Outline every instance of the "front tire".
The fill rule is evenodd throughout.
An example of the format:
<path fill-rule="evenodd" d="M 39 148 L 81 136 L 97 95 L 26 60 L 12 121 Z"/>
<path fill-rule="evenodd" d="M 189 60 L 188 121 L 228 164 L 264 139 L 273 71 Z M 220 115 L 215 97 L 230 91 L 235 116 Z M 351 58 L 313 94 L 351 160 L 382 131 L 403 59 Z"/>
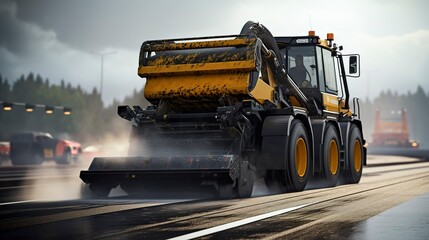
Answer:
<path fill-rule="evenodd" d="M 304 125 L 300 120 L 294 119 L 291 125 L 291 133 L 289 137 L 288 151 L 286 162 L 285 174 L 286 178 L 286 190 L 291 192 L 300 191 L 304 190 L 308 181 L 309 175 L 309 171 L 310 147 L 308 139 L 308 135 Z"/>
<path fill-rule="evenodd" d="M 347 159 L 346 158 L 347 163 L 344 178 L 345 184 L 354 184 L 359 182 L 361 178 L 362 174 L 364 158 L 363 143 L 363 139 L 362 134 L 360 130 L 356 125 L 352 124 L 350 130 L 350 135 L 349 135 Z"/>

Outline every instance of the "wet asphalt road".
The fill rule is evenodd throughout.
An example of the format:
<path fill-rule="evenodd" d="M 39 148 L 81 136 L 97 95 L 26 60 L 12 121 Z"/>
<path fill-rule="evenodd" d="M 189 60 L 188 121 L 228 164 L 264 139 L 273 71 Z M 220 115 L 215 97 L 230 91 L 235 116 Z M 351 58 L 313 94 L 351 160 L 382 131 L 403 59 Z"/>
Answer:
<path fill-rule="evenodd" d="M 179 197 L 170 199 L 132 199 L 117 189 L 108 199 L 96 200 L 79 199 L 80 186 L 79 171 L 87 167 L 83 165 L 58 166 L 53 163 L 46 163 L 40 166 L 13 167 L 7 164 L 0 165 L 0 239 L 167 239 L 171 238 L 184 239 L 259 239 L 360 239 L 368 226 L 365 221 L 400 204 L 429 192 L 429 162 L 411 158 L 379 156 L 369 156 L 368 163 L 360 183 L 355 185 L 344 185 L 333 188 L 318 189 L 311 186 L 304 192 L 269 195 L 265 186 L 260 181 L 254 190 L 254 196 L 248 199 L 222 200 L 198 198 L 188 199 Z"/>

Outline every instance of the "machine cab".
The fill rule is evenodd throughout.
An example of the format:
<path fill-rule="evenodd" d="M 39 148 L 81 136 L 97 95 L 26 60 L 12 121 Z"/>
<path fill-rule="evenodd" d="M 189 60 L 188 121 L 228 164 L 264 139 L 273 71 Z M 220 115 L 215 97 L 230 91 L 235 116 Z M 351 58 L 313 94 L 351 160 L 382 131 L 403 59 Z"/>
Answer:
<path fill-rule="evenodd" d="M 345 88 L 347 85 L 345 77 L 354 74 L 358 74 L 356 65 L 357 61 L 353 60 L 349 60 L 350 67 L 348 73 L 344 72 L 346 68 L 342 67 L 343 61 L 342 56 L 337 52 L 337 48 L 332 46 L 333 35 L 328 35 L 328 40 L 322 40 L 316 36 L 292 37 L 280 37 L 276 38 L 282 57 L 283 67 L 295 83 L 307 97 L 315 99 L 316 102 L 323 111 L 324 114 L 333 114 L 337 115 L 341 110 L 341 108 L 345 108 Z"/>

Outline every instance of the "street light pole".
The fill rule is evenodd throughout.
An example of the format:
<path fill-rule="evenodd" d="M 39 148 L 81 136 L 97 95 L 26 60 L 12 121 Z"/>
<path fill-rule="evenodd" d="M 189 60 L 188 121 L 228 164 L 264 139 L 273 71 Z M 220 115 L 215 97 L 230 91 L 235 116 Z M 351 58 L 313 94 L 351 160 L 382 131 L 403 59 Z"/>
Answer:
<path fill-rule="evenodd" d="M 95 52 L 92 51 L 92 53 L 96 54 L 100 56 L 101 56 L 101 66 L 100 81 L 100 85 L 99 89 L 100 93 L 100 99 L 102 100 L 103 83 L 103 73 L 104 69 L 103 71 L 104 65 L 104 57 L 107 55 L 116 53 L 116 51 L 109 52 L 105 53 L 101 53 Z"/>

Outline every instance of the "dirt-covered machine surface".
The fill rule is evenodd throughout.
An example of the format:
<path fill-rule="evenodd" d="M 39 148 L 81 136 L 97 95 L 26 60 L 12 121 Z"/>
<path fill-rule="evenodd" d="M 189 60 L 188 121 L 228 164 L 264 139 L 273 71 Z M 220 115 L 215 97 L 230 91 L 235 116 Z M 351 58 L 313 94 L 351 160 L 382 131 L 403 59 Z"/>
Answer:
<path fill-rule="evenodd" d="M 222 197 L 251 197 L 255 176 L 264 177 L 267 187 L 287 191 L 300 191 L 304 189 L 309 179 L 313 178 L 326 186 L 334 186 L 341 181 L 345 183 L 356 183 L 360 181 L 363 166 L 366 162 L 366 152 L 359 115 L 352 112 L 349 106 L 349 95 L 346 76 L 359 76 L 359 55 L 342 55 L 333 42 L 333 34 L 328 34 L 327 39 L 321 39 L 312 32 L 308 36 L 294 37 L 275 37 L 262 25 L 250 21 L 244 25 L 240 35 L 151 41 L 144 42 L 141 47 L 138 72 L 139 76 L 146 78 L 145 97 L 152 105 L 144 109 L 138 106 L 118 106 L 119 116 L 132 122 L 129 151 L 128 157 L 112 158 L 95 158 L 87 171 L 81 171 L 80 177 L 89 188 L 89 193 L 98 197 L 107 196 L 112 188 L 119 186 L 128 193 L 143 192 L 147 189 L 175 188 L 180 185 L 195 187 L 204 186 L 211 188 Z M 353 98 L 354 110 L 359 111 L 359 101 Z"/>

